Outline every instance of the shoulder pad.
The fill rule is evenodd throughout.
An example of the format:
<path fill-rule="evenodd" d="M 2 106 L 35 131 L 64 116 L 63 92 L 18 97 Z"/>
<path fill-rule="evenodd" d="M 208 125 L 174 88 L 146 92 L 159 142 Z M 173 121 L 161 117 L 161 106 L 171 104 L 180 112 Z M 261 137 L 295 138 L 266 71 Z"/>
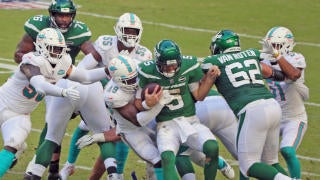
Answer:
<path fill-rule="evenodd" d="M 23 55 L 22 60 L 21 64 L 22 63 L 27 64 L 31 64 L 35 66 L 39 66 L 39 67 L 43 65 L 45 61 L 42 56 L 39 56 L 34 53 L 34 52 L 30 52 L 28 53 Z"/>
<path fill-rule="evenodd" d="M 141 45 L 137 45 L 136 49 L 135 47 L 136 54 L 135 52 L 136 56 L 135 59 L 139 60 L 140 61 L 144 61 L 153 59 L 152 58 L 152 52 L 146 47 Z"/>

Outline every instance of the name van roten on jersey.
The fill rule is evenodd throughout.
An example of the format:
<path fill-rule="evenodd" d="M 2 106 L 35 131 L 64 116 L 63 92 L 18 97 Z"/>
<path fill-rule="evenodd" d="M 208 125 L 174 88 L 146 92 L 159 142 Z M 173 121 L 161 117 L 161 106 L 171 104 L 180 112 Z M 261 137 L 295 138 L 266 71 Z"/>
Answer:
<path fill-rule="evenodd" d="M 240 53 L 229 54 L 225 54 L 217 58 L 220 62 L 220 63 L 224 64 L 225 62 L 232 61 L 236 59 L 238 59 L 246 57 L 252 56 L 256 57 L 256 53 L 252 50 L 245 50 L 247 51 L 238 52 Z"/>

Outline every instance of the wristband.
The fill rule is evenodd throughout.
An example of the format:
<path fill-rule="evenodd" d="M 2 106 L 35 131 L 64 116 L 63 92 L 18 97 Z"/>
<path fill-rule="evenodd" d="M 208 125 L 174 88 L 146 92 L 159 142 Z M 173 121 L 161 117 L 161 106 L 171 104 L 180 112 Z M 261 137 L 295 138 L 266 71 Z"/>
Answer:
<path fill-rule="evenodd" d="M 146 101 L 144 101 L 143 100 L 142 105 L 145 110 L 148 110 L 152 108 L 150 107 L 146 104 Z"/>

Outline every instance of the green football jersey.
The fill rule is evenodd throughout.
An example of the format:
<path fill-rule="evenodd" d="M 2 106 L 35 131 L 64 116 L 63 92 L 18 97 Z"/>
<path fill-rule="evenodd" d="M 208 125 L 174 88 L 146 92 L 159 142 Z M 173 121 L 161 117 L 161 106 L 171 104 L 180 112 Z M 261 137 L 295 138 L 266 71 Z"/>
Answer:
<path fill-rule="evenodd" d="M 75 58 L 78 54 L 80 50 L 80 46 L 86 41 L 87 41 L 91 38 L 92 34 L 91 32 L 85 23 L 75 20 L 74 20 L 71 27 L 69 29 L 66 33 L 63 33 L 67 45 L 70 50 L 69 52 L 72 59 L 72 63 L 74 64 L 75 62 Z M 36 41 L 36 37 L 37 35 L 42 29 L 50 27 L 50 17 L 48 16 L 42 15 L 38 15 L 32 17 L 25 22 L 24 27 L 25 30 L 27 34 L 29 34 L 32 38 L 34 42 Z"/>
<path fill-rule="evenodd" d="M 142 89 L 148 84 L 152 82 L 157 83 L 165 90 L 169 90 L 170 94 L 175 96 L 174 100 L 169 104 L 165 106 L 157 116 L 156 119 L 157 122 L 167 121 L 177 117 L 183 116 L 187 117 L 195 115 L 195 106 L 191 91 L 187 85 L 194 82 L 200 81 L 204 75 L 200 66 L 195 57 L 189 56 L 183 56 L 180 69 L 176 74 L 176 75 L 170 78 L 167 78 L 157 71 L 155 61 L 152 60 L 140 63 L 139 66 L 139 76 L 138 74 L 139 81 L 139 85 Z"/>
<path fill-rule="evenodd" d="M 264 99 L 273 98 L 272 94 L 270 93 L 265 85 L 261 72 L 260 61 L 260 52 L 255 49 L 249 49 L 244 51 L 234 53 L 220 54 L 212 56 L 206 57 L 203 61 L 201 65 L 202 69 L 207 70 L 213 65 L 217 65 L 221 71 L 221 75 L 217 78 L 215 84 L 218 90 L 224 97 L 236 115 L 243 107 L 249 103 L 259 99 Z"/>

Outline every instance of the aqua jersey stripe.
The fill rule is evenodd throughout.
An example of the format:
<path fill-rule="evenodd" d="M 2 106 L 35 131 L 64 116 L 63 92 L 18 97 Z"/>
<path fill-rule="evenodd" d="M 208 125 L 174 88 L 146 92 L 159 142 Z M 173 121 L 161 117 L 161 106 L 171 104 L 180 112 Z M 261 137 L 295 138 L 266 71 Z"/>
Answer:
<path fill-rule="evenodd" d="M 299 127 L 298 133 L 294 142 L 293 146 L 296 150 L 301 140 L 302 133 L 305 126 L 305 123 L 304 122 L 300 122 Z"/>
<path fill-rule="evenodd" d="M 130 20 L 131 24 L 135 24 L 135 20 L 134 15 L 133 13 L 130 13 Z"/>
<path fill-rule="evenodd" d="M 280 27 L 276 27 L 272 28 L 272 29 L 268 35 L 268 38 L 270 38 L 274 32 L 275 31 Z"/>
<path fill-rule="evenodd" d="M 117 57 L 125 64 L 127 68 L 129 73 L 133 72 L 133 70 L 128 62 L 124 57 L 120 56 Z"/>
<path fill-rule="evenodd" d="M 63 40 L 64 38 L 61 32 L 59 31 L 61 30 L 55 29 L 58 35 L 59 40 L 58 38 L 59 42 L 59 43 L 63 43 Z"/>

